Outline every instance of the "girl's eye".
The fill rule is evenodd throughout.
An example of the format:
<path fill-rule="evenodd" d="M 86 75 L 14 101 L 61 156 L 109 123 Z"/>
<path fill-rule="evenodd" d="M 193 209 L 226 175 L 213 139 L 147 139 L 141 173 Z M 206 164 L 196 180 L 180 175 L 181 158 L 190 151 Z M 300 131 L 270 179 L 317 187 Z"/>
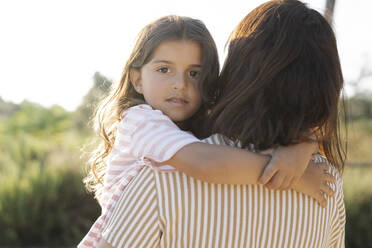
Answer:
<path fill-rule="evenodd" d="M 190 77 L 193 78 L 198 78 L 200 76 L 200 72 L 198 71 L 190 71 L 189 74 Z"/>
<path fill-rule="evenodd" d="M 156 70 L 159 72 L 162 73 L 168 73 L 169 72 L 169 68 L 165 67 L 162 67 Z"/>

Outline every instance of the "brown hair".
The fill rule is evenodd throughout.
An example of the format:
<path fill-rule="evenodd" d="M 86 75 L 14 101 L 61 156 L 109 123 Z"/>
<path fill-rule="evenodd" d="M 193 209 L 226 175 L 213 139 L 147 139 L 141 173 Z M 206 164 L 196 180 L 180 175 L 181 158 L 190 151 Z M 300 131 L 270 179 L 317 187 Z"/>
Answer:
<path fill-rule="evenodd" d="M 144 27 L 139 34 L 135 45 L 125 66 L 118 86 L 102 101 L 97 109 L 95 117 L 95 128 L 96 132 L 102 139 L 101 143 L 92 155 L 89 162 L 90 166 L 90 171 L 88 176 L 84 180 L 87 188 L 95 193 L 98 199 L 103 185 L 102 180 L 105 173 L 106 164 L 105 160 L 112 149 L 116 136 L 117 125 L 120 120 L 120 116 L 123 111 L 131 107 L 145 102 L 143 95 L 136 92 L 130 81 L 129 72 L 132 69 L 139 69 L 150 60 L 154 51 L 162 42 L 170 40 L 188 40 L 196 42 L 201 46 L 202 56 L 202 69 L 199 84 L 199 89 L 202 99 L 202 105 L 196 114 L 187 121 L 187 126 L 186 130 L 193 132 L 196 136 L 200 136 L 200 123 L 205 115 L 207 110 L 215 97 L 213 94 L 214 90 L 208 91 L 215 87 L 219 71 L 218 55 L 215 43 L 211 35 L 205 25 L 200 20 L 172 15 L 163 17 Z"/>
<path fill-rule="evenodd" d="M 228 43 L 228 53 L 219 80 L 219 90 L 216 104 L 211 113 L 209 123 L 214 131 L 223 134 L 235 141 L 239 140 L 244 147 L 253 144 L 257 149 L 261 150 L 278 146 L 285 146 L 309 140 L 311 129 L 315 133 L 326 156 L 341 172 L 343 169 L 346 153 L 340 138 L 339 108 L 340 96 L 343 86 L 343 78 L 337 48 L 335 36 L 332 29 L 323 16 L 299 1 L 293 0 L 274 0 L 261 5 L 248 14 L 238 25 L 230 36 Z"/>

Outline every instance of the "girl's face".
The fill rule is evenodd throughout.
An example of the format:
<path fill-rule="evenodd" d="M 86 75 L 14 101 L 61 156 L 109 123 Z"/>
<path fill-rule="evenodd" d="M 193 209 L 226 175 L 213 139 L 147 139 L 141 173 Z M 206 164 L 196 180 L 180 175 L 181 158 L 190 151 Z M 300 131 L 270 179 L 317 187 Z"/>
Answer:
<path fill-rule="evenodd" d="M 174 122 L 178 122 L 186 120 L 196 113 L 201 104 L 201 98 L 198 89 L 198 83 L 202 67 L 201 62 L 201 49 L 199 44 L 195 42 L 186 40 L 171 40 L 163 42 L 155 49 L 151 60 L 140 69 L 140 71 L 132 69 L 130 73 L 131 81 L 136 91 L 144 96 L 146 102 L 154 108 L 160 110 Z"/>

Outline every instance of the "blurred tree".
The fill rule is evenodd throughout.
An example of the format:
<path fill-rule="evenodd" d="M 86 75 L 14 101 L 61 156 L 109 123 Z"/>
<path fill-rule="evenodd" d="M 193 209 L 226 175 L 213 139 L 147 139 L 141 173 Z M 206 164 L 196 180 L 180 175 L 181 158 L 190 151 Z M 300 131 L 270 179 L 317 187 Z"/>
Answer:
<path fill-rule="evenodd" d="M 370 68 L 370 64 L 368 58 L 367 58 L 364 64 L 361 68 L 359 74 L 357 78 L 348 82 L 348 84 L 352 87 L 353 87 L 355 93 L 358 94 L 365 94 L 365 92 L 361 87 L 361 82 L 366 79 L 370 77 L 372 77 L 372 68 Z"/>
<path fill-rule="evenodd" d="M 51 135 L 56 135 L 70 128 L 70 113 L 63 109 L 62 107 L 55 105 L 48 109 L 38 104 L 27 101 L 23 101 L 19 106 L 19 110 L 14 113 L 6 122 L 6 132 L 15 136 L 24 134 L 25 133 L 31 134 L 37 137 L 42 138 L 46 138 Z"/>
<path fill-rule="evenodd" d="M 372 79 L 372 70 L 367 59 L 359 73 L 357 78 L 348 82 L 348 85 L 353 88 L 354 95 L 348 98 L 347 101 L 349 112 L 348 114 L 351 120 L 362 119 L 372 119 L 372 92 L 364 87 L 362 87 L 362 82 L 366 80 Z"/>
<path fill-rule="evenodd" d="M 330 24 L 331 25 L 333 25 L 334 10 L 335 6 L 336 0 L 326 0 L 326 4 L 325 11 L 324 15 L 327 20 Z"/>
<path fill-rule="evenodd" d="M 365 93 L 358 93 L 360 94 L 355 94 L 354 96 L 347 99 L 348 112 L 348 116 L 350 120 L 367 119 L 372 119 L 372 95 Z"/>
<path fill-rule="evenodd" d="M 8 117 L 10 116 L 19 109 L 19 105 L 9 102 L 4 101 L 0 96 L 0 118 L 3 117 Z"/>
<path fill-rule="evenodd" d="M 97 72 L 96 72 L 93 77 L 94 82 L 93 86 L 84 97 L 81 105 L 77 109 L 74 114 L 75 115 L 74 119 L 76 127 L 81 131 L 85 131 L 89 133 L 90 129 L 88 129 L 88 124 L 91 119 L 99 101 L 105 97 L 109 92 L 112 86 L 112 82 L 104 76 Z"/>
<path fill-rule="evenodd" d="M 7 160 L 0 160 L 0 167 L 6 167 L 5 161 L 13 161 L 20 169 L 20 176 L 30 164 L 37 163 L 41 170 L 45 167 L 52 152 L 64 153 L 67 147 L 65 144 L 66 133 L 71 129 L 71 114 L 59 106 L 53 106 L 49 108 L 42 107 L 41 105 L 27 101 L 24 101 L 19 105 L 19 109 L 1 123 L 0 128 L 0 154 L 6 154 Z"/>

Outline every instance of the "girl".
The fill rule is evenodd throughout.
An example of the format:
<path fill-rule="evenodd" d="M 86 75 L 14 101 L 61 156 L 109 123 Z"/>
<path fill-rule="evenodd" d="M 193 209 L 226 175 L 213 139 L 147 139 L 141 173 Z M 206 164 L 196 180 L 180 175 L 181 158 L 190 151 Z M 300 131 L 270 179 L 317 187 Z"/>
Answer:
<path fill-rule="evenodd" d="M 109 96 L 97 113 L 98 121 L 98 130 L 105 141 L 92 159 L 92 169 L 85 181 L 95 193 L 102 207 L 102 214 L 93 226 L 79 247 L 94 247 L 117 200 L 129 182 L 145 164 L 162 171 L 172 171 L 176 169 L 201 180 L 214 183 L 250 184 L 256 179 L 251 177 L 249 164 L 267 164 L 270 157 L 230 147 L 205 144 L 191 134 L 201 137 L 200 126 L 208 108 L 213 102 L 219 67 L 216 47 L 210 33 L 200 21 L 185 17 L 167 16 L 148 25 L 142 30 L 132 53 L 124 69 L 120 83 L 113 94 Z M 292 158 L 288 161 L 280 160 L 266 167 L 271 168 L 264 177 L 264 182 L 271 178 L 275 180 L 273 186 L 280 189 L 285 189 L 294 185 L 301 176 L 317 146 L 314 142 L 303 142 L 302 144 L 288 148 L 277 148 L 277 158 L 290 153 Z M 326 199 L 312 192 L 321 190 L 330 195 L 332 191 L 322 183 L 305 192 L 311 195 L 324 205 Z M 289 166 L 296 164 L 295 171 Z M 331 176 L 327 180 L 332 181 Z"/>

